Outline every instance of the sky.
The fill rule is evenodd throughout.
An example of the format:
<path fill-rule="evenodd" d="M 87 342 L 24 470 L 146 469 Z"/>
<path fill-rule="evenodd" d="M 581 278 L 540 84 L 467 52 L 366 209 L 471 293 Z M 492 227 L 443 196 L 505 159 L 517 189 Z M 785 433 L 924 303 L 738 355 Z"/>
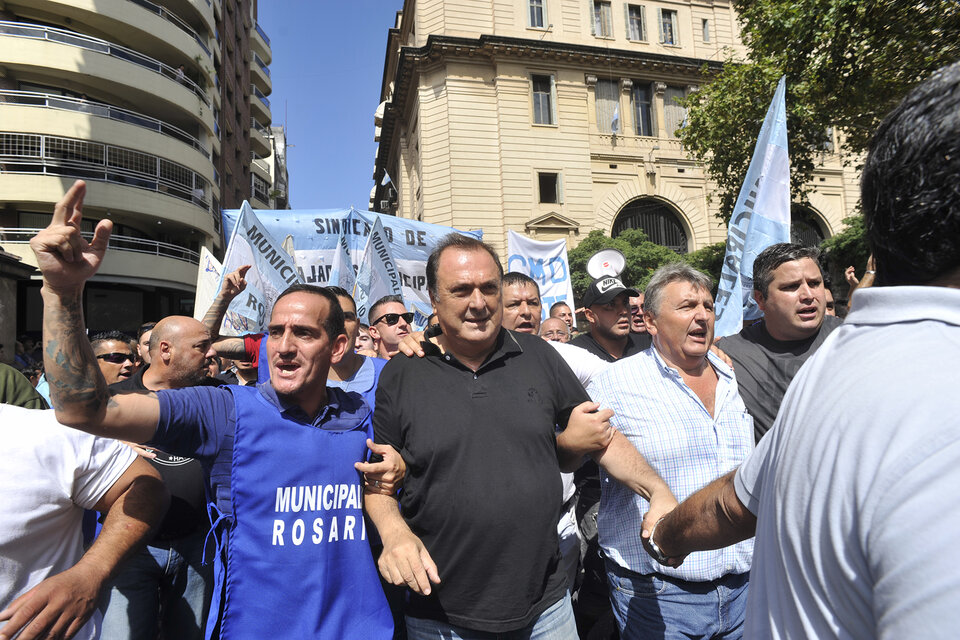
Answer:
<path fill-rule="evenodd" d="M 269 38 L 272 54 L 270 67 L 273 91 L 269 96 L 273 125 L 286 125 L 291 207 L 297 209 L 337 208 L 354 206 L 362 211 L 368 208 L 377 143 L 373 141 L 375 113 L 379 100 L 388 29 L 394 27 L 396 12 L 402 8 L 403 0 L 349 0 L 342 2 L 323 0 L 261 0 L 258 4 L 258 22 Z"/>

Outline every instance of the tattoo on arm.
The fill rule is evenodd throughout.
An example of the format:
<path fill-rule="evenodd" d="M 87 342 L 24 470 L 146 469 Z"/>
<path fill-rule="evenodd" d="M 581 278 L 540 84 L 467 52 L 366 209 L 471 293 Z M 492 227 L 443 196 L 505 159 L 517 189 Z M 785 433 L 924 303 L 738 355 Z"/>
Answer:
<path fill-rule="evenodd" d="M 107 398 L 106 385 L 84 330 L 82 307 L 78 298 L 63 299 L 51 297 L 45 297 L 43 325 L 45 342 L 44 365 L 51 392 L 51 403 L 56 410 L 90 417 L 104 408 Z"/>

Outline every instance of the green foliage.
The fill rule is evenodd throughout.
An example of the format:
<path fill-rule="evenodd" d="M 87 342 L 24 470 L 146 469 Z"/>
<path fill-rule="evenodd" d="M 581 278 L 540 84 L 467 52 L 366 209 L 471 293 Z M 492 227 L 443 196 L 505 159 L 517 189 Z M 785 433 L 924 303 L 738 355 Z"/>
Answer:
<path fill-rule="evenodd" d="M 713 281 L 713 292 L 716 292 L 721 273 L 726 246 L 726 242 L 719 242 L 714 244 L 709 245 L 683 256 L 684 261 L 685 261 L 695 268 L 710 276 Z"/>
<path fill-rule="evenodd" d="M 827 127 L 836 127 L 842 133 L 845 150 L 854 154 L 865 152 L 870 137 L 884 115 L 916 84 L 937 68 L 960 59 L 960 1 L 948 0 L 732 0 L 741 22 L 743 40 L 749 51 L 746 60 L 729 56 L 721 73 L 684 101 L 689 108 L 687 125 L 678 132 L 685 147 L 698 159 L 707 163 L 710 177 L 718 183 L 721 216 L 728 221 L 748 166 L 764 116 L 780 76 L 787 75 L 787 120 L 793 197 L 801 199 L 825 148 Z"/>
<path fill-rule="evenodd" d="M 858 274 L 862 274 L 869 255 L 869 250 L 866 244 L 864 222 L 861 215 L 846 217 L 843 221 L 846 227 L 843 231 L 825 240 L 821 245 L 821 249 L 824 253 L 826 268 L 832 280 L 834 295 L 838 297 L 843 297 L 847 288 L 843 275 L 844 270 L 849 266 L 855 266 Z"/>
<path fill-rule="evenodd" d="M 649 241 L 645 233 L 638 229 L 630 229 L 623 232 L 616 238 L 610 238 L 598 230 L 591 231 L 587 237 L 583 239 L 577 247 L 568 252 L 572 283 L 575 298 L 579 301 L 587 288 L 593 280 L 586 271 L 586 263 L 594 253 L 605 248 L 615 248 L 622 252 L 626 259 L 626 267 L 620 276 L 625 285 L 643 290 L 648 282 L 653 272 L 660 266 L 667 263 L 681 261 L 681 256 L 670 249 Z"/>

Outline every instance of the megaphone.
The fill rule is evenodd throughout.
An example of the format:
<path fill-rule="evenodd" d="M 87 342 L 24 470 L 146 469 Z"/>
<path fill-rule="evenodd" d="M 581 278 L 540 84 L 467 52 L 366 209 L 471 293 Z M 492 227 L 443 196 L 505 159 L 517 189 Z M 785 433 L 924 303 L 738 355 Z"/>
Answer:
<path fill-rule="evenodd" d="M 608 248 L 599 251 L 589 258 L 586 267 L 588 274 L 596 280 L 605 277 L 617 277 L 626 268 L 626 263 L 625 256 L 618 249 Z"/>

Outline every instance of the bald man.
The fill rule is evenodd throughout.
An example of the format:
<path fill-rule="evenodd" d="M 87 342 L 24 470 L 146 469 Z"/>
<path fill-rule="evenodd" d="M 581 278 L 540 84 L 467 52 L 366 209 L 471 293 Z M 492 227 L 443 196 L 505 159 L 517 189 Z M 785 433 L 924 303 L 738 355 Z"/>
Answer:
<path fill-rule="evenodd" d="M 124 564 L 112 582 L 106 599 L 102 638 L 130 639 L 156 637 L 160 629 L 161 637 L 200 640 L 211 599 L 213 580 L 210 565 L 202 566 L 202 551 L 207 529 L 204 470 L 196 459 L 169 455 L 159 450 L 137 448 L 161 474 L 171 494 L 170 507 L 157 533 L 147 546 Z M 203 323 L 187 316 L 170 316 L 158 322 L 151 330 L 149 341 L 149 364 L 127 380 L 110 385 L 111 393 L 154 391 L 204 385 L 216 385 L 220 382 L 206 376 L 208 359 L 214 355 L 209 332 Z"/>
<path fill-rule="evenodd" d="M 570 341 L 570 332 L 567 324 L 562 318 L 547 318 L 541 325 L 539 335 L 545 340 L 553 342 L 566 343 Z"/>

